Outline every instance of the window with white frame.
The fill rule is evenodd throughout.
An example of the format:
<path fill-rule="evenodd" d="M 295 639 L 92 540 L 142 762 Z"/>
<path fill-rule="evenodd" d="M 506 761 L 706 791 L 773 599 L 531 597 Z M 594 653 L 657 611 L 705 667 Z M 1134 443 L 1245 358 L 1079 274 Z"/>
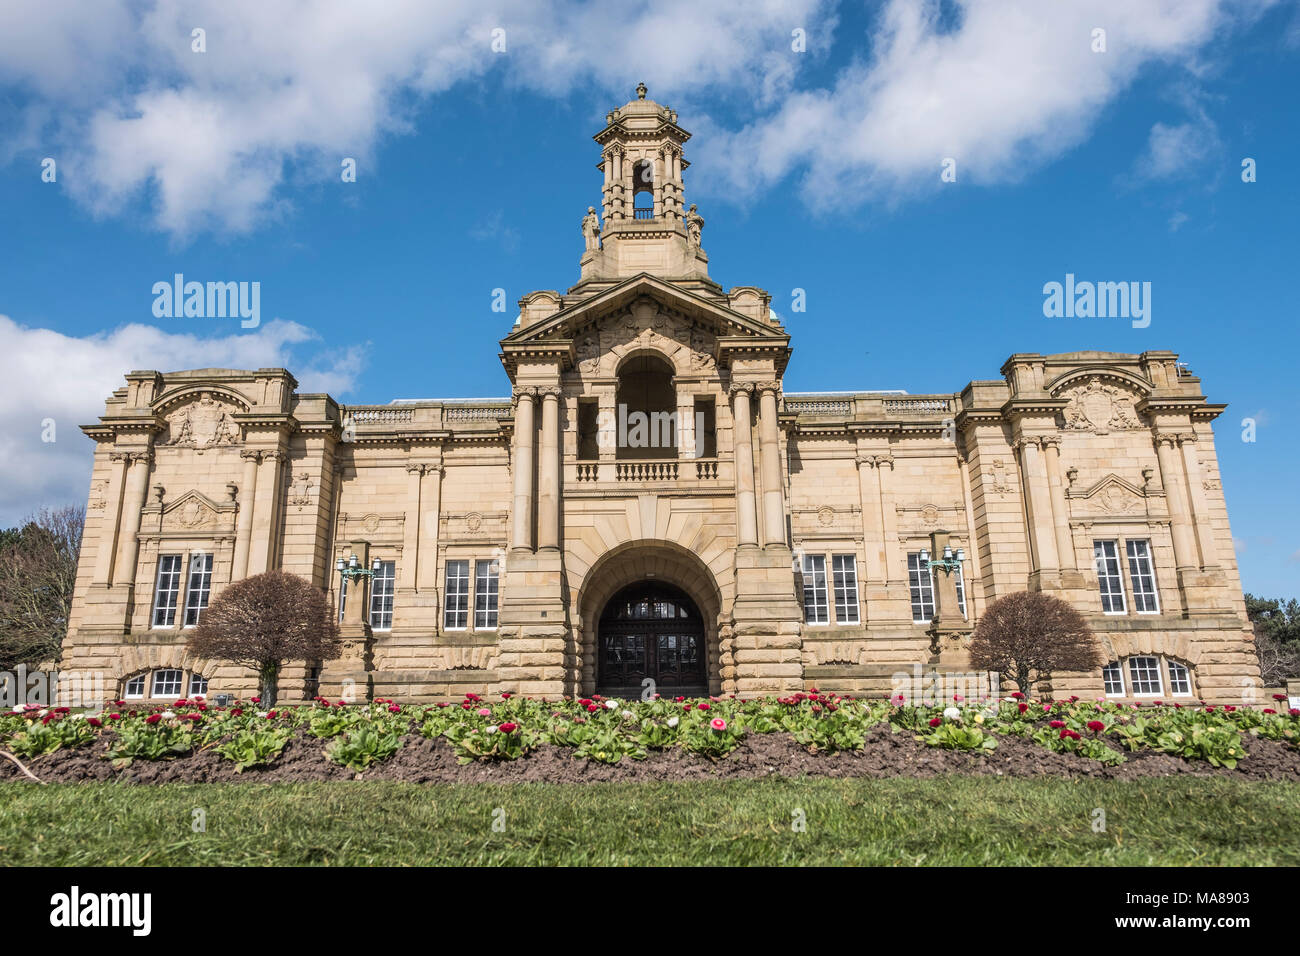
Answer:
<path fill-rule="evenodd" d="M 1170 693 L 1174 696 L 1191 696 L 1191 685 L 1189 668 L 1177 661 L 1170 660 L 1166 661 L 1169 677 Z"/>
<path fill-rule="evenodd" d="M 338 605 L 338 621 L 343 622 L 347 602 L 349 577 L 343 576 L 340 581 Z"/>
<path fill-rule="evenodd" d="M 496 560 L 476 561 L 475 592 L 475 616 L 474 625 L 475 629 L 496 629 L 498 621 L 499 589 L 499 565 Z"/>
<path fill-rule="evenodd" d="M 1138 613 L 1159 613 L 1158 595 L 1149 541 L 1145 539 L 1131 539 L 1126 541 L 1126 549 L 1129 566 L 1134 608 Z"/>
<path fill-rule="evenodd" d="M 184 622 L 186 627 L 196 626 L 199 622 L 202 613 L 208 605 L 210 596 L 213 562 L 213 555 L 209 553 L 195 553 L 190 556 Z"/>
<path fill-rule="evenodd" d="M 921 568 L 920 552 L 909 552 L 908 557 L 908 573 L 913 619 L 917 623 L 927 623 L 933 618 L 935 606 L 934 601 L 933 572 L 928 568 Z"/>
<path fill-rule="evenodd" d="M 828 604 L 825 559 L 825 555 L 813 555 L 805 554 L 803 558 L 803 584 L 805 623 L 816 625 L 828 623 Z"/>
<path fill-rule="evenodd" d="M 176 554 L 164 554 L 159 556 L 152 623 L 154 627 L 174 627 L 180 588 L 182 555 Z"/>
<path fill-rule="evenodd" d="M 370 624 L 373 630 L 388 630 L 392 628 L 394 602 L 395 572 L 395 561 L 380 561 L 372 576 L 370 602 Z"/>
<path fill-rule="evenodd" d="M 208 679 L 200 674 L 195 673 L 190 675 L 188 696 L 192 698 L 202 696 L 206 696 L 208 692 Z"/>
<path fill-rule="evenodd" d="M 1121 571 L 1118 557 L 1117 542 L 1113 540 L 1096 540 L 1094 544 L 1094 555 L 1103 611 L 1108 614 L 1125 614 L 1126 606 Z"/>
<path fill-rule="evenodd" d="M 125 683 L 124 694 L 124 699 L 142 699 L 145 694 L 146 675 L 140 674 L 130 679 Z"/>
<path fill-rule="evenodd" d="M 181 694 L 182 686 L 182 671 L 178 669 L 163 669 L 154 671 L 151 696 L 156 698 L 161 697 L 176 697 Z"/>
<path fill-rule="evenodd" d="M 964 572 L 963 567 L 959 562 L 955 572 L 955 585 L 957 596 L 958 607 L 963 618 L 967 618 L 967 609 L 964 582 Z M 932 584 L 933 582 L 933 571 L 932 573 Z"/>
<path fill-rule="evenodd" d="M 1105 696 L 1124 696 L 1125 692 L 1122 665 L 1118 662 L 1113 662 L 1105 665 L 1102 672 Z"/>
<path fill-rule="evenodd" d="M 1159 658 L 1152 656 L 1137 656 L 1128 658 L 1128 666 L 1131 689 L 1134 696 L 1160 696 L 1163 692 Z"/>
<path fill-rule="evenodd" d="M 851 554 L 837 554 L 832 556 L 832 570 L 836 609 L 835 610 L 837 624 L 846 625 L 859 623 L 859 611 L 855 556 Z"/>
<path fill-rule="evenodd" d="M 444 605 L 444 628 L 448 630 L 457 630 L 466 629 L 468 624 L 469 580 L 469 560 L 448 560 L 446 564 L 446 583 Z"/>

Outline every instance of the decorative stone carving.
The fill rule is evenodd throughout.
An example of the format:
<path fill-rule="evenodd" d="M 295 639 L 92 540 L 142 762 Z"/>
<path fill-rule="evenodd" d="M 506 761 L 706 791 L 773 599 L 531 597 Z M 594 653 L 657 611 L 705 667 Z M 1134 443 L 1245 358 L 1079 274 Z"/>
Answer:
<path fill-rule="evenodd" d="M 716 339 L 713 335 L 702 329 L 696 328 L 690 334 L 689 346 L 691 350 L 691 369 L 696 370 L 706 370 L 716 368 L 716 363 L 713 353 L 716 343 Z"/>
<path fill-rule="evenodd" d="M 291 479 L 289 491 L 289 504 L 295 506 L 301 511 L 305 507 L 311 505 L 313 501 L 312 489 L 314 485 L 309 474 L 305 472 L 299 472 Z"/>
<path fill-rule="evenodd" d="M 999 495 L 1004 495 L 1010 492 L 1012 488 L 1012 483 L 1007 471 L 1006 462 L 1001 459 L 995 459 L 992 463 L 991 491 Z"/>
<path fill-rule="evenodd" d="M 835 515 L 834 509 L 828 506 L 823 506 L 817 510 L 817 517 L 818 521 L 822 526 L 827 527 L 834 523 Z"/>
<path fill-rule="evenodd" d="M 598 332 L 593 331 L 583 336 L 577 344 L 577 355 L 581 372 L 588 375 L 593 375 L 599 372 L 601 357 L 601 352 Z"/>
<path fill-rule="evenodd" d="M 168 417 L 169 438 L 164 444 L 201 450 L 212 447 L 234 444 L 242 441 L 242 430 L 233 417 L 233 408 L 225 403 L 215 400 L 209 392 L 203 392 L 199 400 L 190 403 Z"/>
<path fill-rule="evenodd" d="M 1101 435 L 1113 430 L 1137 429 L 1143 427 L 1138 419 L 1132 395 L 1127 391 L 1115 386 L 1104 384 L 1099 376 L 1094 376 L 1085 384 L 1068 390 L 1062 395 L 1070 400 L 1064 411 L 1065 429 L 1087 430 Z"/>
<path fill-rule="evenodd" d="M 178 506 L 166 512 L 163 519 L 163 530 L 182 530 L 193 531 L 209 529 L 217 525 L 217 517 L 214 511 L 198 498 L 191 496 L 179 503 Z"/>

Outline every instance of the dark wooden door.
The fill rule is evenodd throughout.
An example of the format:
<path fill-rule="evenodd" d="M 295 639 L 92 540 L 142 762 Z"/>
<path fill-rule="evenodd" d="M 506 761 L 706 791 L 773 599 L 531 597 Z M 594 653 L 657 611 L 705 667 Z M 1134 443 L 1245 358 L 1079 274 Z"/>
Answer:
<path fill-rule="evenodd" d="M 640 697 L 647 679 L 654 681 L 654 690 L 663 696 L 703 695 L 707 692 L 704 622 L 692 601 L 677 588 L 653 582 L 645 582 L 623 589 L 608 603 L 599 623 L 597 693 L 613 697 Z"/>

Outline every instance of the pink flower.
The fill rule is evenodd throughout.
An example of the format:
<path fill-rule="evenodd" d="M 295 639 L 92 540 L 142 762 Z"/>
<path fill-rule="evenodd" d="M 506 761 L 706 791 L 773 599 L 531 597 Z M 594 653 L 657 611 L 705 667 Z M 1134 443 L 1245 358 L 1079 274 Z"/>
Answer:
<path fill-rule="evenodd" d="M 706 702 L 701 702 L 698 706 L 700 710 L 705 711 L 710 710 L 710 704 Z"/>
<path fill-rule="evenodd" d="M 499 725 L 499 730 L 503 733 L 509 734 L 518 729 L 518 725 L 512 722 L 506 722 Z"/>
<path fill-rule="evenodd" d="M 598 711 L 599 707 L 595 703 L 587 704 L 587 711 L 590 713 L 594 713 Z"/>
<path fill-rule="evenodd" d="M 1051 711 L 1051 704 L 1045 703 L 1042 706 L 1042 710 L 1045 714 Z"/>
<path fill-rule="evenodd" d="M 391 713 L 399 713 L 401 709 L 399 705 L 393 704 L 388 707 L 388 711 Z"/>
<path fill-rule="evenodd" d="M 724 731 L 727 727 L 727 723 L 723 718 L 717 717 L 710 722 L 710 726 L 716 731 Z"/>
<path fill-rule="evenodd" d="M 478 709 L 477 714 L 482 717 L 486 717 L 490 716 L 491 712 L 489 708 L 483 707 Z"/>
<path fill-rule="evenodd" d="M 161 714 L 155 713 L 151 714 L 144 719 L 147 724 L 155 724 L 161 720 Z"/>

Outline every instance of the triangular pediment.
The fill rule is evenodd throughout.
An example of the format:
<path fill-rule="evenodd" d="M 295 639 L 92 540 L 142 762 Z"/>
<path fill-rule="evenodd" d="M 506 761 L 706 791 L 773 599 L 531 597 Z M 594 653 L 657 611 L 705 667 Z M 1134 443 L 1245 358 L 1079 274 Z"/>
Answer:
<path fill-rule="evenodd" d="M 502 345 L 569 339 L 588 325 L 630 310 L 642 298 L 650 299 L 662 306 L 665 313 L 676 314 L 691 324 L 704 328 L 718 336 L 751 336 L 756 338 L 788 341 L 788 336 L 780 327 L 756 320 L 733 310 L 721 303 L 677 287 L 667 280 L 645 273 L 641 273 L 531 325 L 514 331 L 502 341 Z"/>
<path fill-rule="evenodd" d="M 1086 489 L 1077 491 L 1073 489 L 1067 492 L 1068 496 L 1103 513 L 1122 514 L 1139 512 L 1145 508 L 1144 499 L 1148 498 L 1148 490 L 1112 473 L 1105 476 Z"/>
<path fill-rule="evenodd" d="M 769 351 L 775 353 L 777 367 L 783 372 L 789 353 L 789 337 L 783 328 L 738 312 L 727 305 L 680 288 L 663 279 L 643 273 L 519 329 L 501 341 L 503 360 L 513 376 L 512 367 L 517 358 L 529 355 L 560 355 L 566 368 L 577 366 L 587 373 L 595 373 L 618 360 L 619 355 L 642 346 L 677 355 L 673 363 L 682 370 L 705 371 L 727 363 L 731 355 L 741 351 Z"/>
<path fill-rule="evenodd" d="M 163 503 L 160 509 L 157 502 L 141 510 L 145 513 L 161 511 L 161 528 L 165 531 L 211 531 L 230 525 L 235 509 L 234 500 L 219 502 L 196 490 L 190 490 L 172 500 Z"/>

